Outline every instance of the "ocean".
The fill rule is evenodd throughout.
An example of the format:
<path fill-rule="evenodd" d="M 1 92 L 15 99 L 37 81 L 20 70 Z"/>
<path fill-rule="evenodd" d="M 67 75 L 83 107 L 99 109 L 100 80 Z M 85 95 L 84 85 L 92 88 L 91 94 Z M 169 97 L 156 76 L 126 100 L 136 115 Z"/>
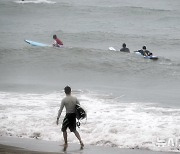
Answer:
<path fill-rule="evenodd" d="M 66 85 L 71 86 L 73 95 L 79 99 L 81 104 L 86 110 L 88 116 L 86 120 L 83 120 L 79 131 L 85 144 L 90 144 L 100 146 L 109 146 L 123 148 L 142 149 L 146 149 L 158 151 L 179 151 L 180 141 L 180 56 L 179 50 L 180 46 L 180 0 L 78 0 L 74 1 L 70 0 L 0 0 L 0 7 L 0 122 L 0 136 L 9 136 L 29 138 L 37 138 L 42 140 L 59 141 L 64 141 L 60 130 L 61 126 L 56 125 L 56 119 L 61 100 L 65 96 L 63 89 Z M 23 41 L 26 39 L 48 44 L 52 44 L 53 40 L 52 37 L 55 33 L 64 43 L 64 48 L 42 47 L 38 47 L 32 46 Z M 160 57 L 156 61 L 144 58 L 135 54 L 134 51 L 141 49 L 144 44 L 154 55 Z M 119 51 L 124 42 L 132 53 L 123 53 Z M 69 136 L 69 142 L 76 143 L 77 140 L 72 133 Z M 112 46 L 118 50 L 118 51 L 110 51 L 108 48 Z M 60 122 L 62 122 L 65 110 L 60 118 Z"/>

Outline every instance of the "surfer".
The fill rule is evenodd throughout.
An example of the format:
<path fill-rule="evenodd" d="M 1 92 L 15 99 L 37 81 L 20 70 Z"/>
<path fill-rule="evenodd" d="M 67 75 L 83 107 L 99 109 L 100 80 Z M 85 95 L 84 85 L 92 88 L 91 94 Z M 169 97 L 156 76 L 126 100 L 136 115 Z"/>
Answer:
<path fill-rule="evenodd" d="M 127 48 L 125 43 L 124 44 L 123 42 L 122 47 L 120 50 L 122 52 L 126 52 L 130 53 L 130 52 L 129 48 Z"/>
<path fill-rule="evenodd" d="M 63 43 L 59 38 L 58 39 L 56 35 L 53 35 L 54 42 L 53 45 L 55 47 L 62 47 L 63 45 Z"/>
<path fill-rule="evenodd" d="M 71 88 L 68 86 L 67 85 L 64 89 L 66 96 L 61 102 L 61 105 L 59 110 L 58 113 L 56 124 L 58 125 L 59 123 L 59 119 L 61 114 L 64 107 L 65 105 L 66 110 L 66 114 L 62 124 L 62 129 L 61 129 L 63 133 L 64 141 L 64 151 L 66 151 L 68 145 L 67 138 L 67 128 L 69 128 L 71 132 L 73 132 L 79 141 L 81 146 L 81 150 L 84 146 L 84 145 L 81 139 L 80 135 L 76 129 L 76 121 L 75 106 L 78 104 L 80 104 L 77 98 L 72 96 L 71 95 Z"/>
<path fill-rule="evenodd" d="M 143 46 L 142 49 L 141 55 L 142 54 L 145 56 L 152 56 L 153 54 L 145 48 L 147 47 L 145 46 Z"/>
<path fill-rule="evenodd" d="M 145 48 L 147 47 L 145 46 L 143 46 L 142 49 L 141 49 L 137 51 L 134 52 L 138 52 L 142 54 L 140 55 L 147 56 L 152 56 L 153 54 Z"/>

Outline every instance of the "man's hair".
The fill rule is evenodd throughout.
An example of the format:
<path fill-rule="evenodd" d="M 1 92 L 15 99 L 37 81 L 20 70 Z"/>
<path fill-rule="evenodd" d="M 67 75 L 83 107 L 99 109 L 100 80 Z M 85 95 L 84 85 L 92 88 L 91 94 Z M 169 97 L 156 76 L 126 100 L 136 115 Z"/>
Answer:
<path fill-rule="evenodd" d="M 146 50 L 146 46 L 141 47 Z"/>
<path fill-rule="evenodd" d="M 56 39 L 58 37 L 55 35 L 53 35 L 53 39 Z"/>
<path fill-rule="evenodd" d="M 64 89 L 64 90 L 66 94 L 70 94 L 71 92 L 71 88 L 68 86 L 67 85 Z"/>
<path fill-rule="evenodd" d="M 124 42 L 122 45 L 125 49 L 126 45 Z"/>

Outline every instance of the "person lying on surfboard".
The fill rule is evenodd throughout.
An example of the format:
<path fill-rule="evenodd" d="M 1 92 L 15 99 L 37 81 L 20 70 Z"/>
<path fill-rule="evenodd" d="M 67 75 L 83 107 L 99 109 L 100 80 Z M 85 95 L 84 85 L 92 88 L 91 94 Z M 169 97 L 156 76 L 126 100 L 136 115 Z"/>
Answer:
<path fill-rule="evenodd" d="M 153 54 L 145 48 L 147 47 L 145 46 L 143 46 L 141 50 L 137 51 L 139 52 L 144 56 L 152 56 Z"/>
<path fill-rule="evenodd" d="M 54 42 L 53 45 L 55 47 L 62 47 L 63 45 L 63 43 L 59 38 L 58 39 L 56 35 L 53 35 Z"/>
<path fill-rule="evenodd" d="M 126 52 L 130 53 L 130 52 L 129 48 L 127 48 L 125 43 L 124 44 L 123 42 L 122 47 L 120 50 L 122 52 Z"/>

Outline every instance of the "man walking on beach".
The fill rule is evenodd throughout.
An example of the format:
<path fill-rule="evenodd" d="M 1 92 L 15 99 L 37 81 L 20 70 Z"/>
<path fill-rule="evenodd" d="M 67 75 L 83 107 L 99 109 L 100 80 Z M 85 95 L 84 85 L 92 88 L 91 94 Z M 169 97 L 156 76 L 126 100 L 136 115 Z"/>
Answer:
<path fill-rule="evenodd" d="M 74 132 L 75 136 L 76 136 L 80 143 L 82 149 L 84 146 L 84 145 L 81 139 L 80 135 L 76 129 L 76 121 L 75 106 L 78 104 L 80 104 L 76 97 L 71 96 L 71 88 L 68 86 L 67 85 L 64 89 L 66 96 L 61 102 L 61 104 L 60 108 L 58 112 L 57 120 L 56 122 L 58 126 L 59 122 L 59 119 L 61 114 L 64 107 L 65 105 L 66 111 L 66 115 L 63 121 L 62 127 L 61 131 L 62 129 L 64 140 L 64 149 L 65 151 L 68 145 L 67 138 L 67 128 L 69 128 L 71 132 Z"/>

